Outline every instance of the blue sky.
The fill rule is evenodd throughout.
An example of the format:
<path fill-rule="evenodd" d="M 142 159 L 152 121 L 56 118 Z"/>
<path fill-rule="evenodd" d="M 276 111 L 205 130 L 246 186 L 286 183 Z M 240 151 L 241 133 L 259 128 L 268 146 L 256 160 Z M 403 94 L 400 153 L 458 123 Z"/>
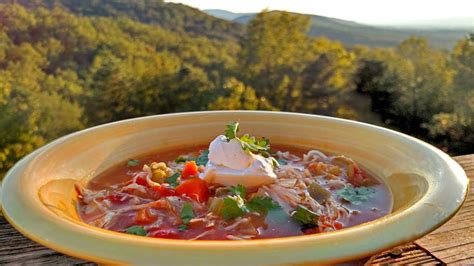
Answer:
<path fill-rule="evenodd" d="M 383 24 L 394 22 L 460 18 L 473 18 L 474 25 L 474 0 L 375 0 L 271 0 L 191 0 L 170 0 L 167 2 L 174 2 L 181 3 L 201 9 L 222 9 L 234 12 L 257 12 L 265 8 L 273 10 L 284 10 L 301 13 L 311 14 L 315 14 L 343 19 L 356 21 L 364 23 Z"/>

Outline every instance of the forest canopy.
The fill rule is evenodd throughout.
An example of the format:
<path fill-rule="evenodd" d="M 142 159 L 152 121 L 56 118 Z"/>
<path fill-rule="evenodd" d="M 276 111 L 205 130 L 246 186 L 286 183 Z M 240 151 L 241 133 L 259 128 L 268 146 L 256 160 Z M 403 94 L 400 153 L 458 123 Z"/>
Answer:
<path fill-rule="evenodd" d="M 196 110 L 238 109 L 288 111 L 321 114 L 363 121 L 392 128 L 426 140 L 452 154 L 474 153 L 474 35 L 465 37 L 450 51 L 432 48 L 424 38 L 412 37 L 391 48 L 370 48 L 363 46 L 345 46 L 339 42 L 321 37 L 309 37 L 309 18 L 284 12 L 261 12 L 244 28 L 209 16 L 181 5 L 171 5 L 158 1 L 70 1 L 2 1 L 0 5 L 0 130 L 0 176 L 4 175 L 15 162 L 38 147 L 65 134 L 88 127 L 117 120 L 147 115 Z"/>

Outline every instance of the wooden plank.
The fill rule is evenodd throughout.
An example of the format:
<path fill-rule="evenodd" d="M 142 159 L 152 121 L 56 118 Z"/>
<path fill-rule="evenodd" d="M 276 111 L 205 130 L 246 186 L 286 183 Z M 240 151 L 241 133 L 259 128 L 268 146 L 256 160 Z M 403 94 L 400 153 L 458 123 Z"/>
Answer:
<path fill-rule="evenodd" d="M 439 259 L 444 263 L 469 264 L 474 264 L 474 221 L 473 217 L 474 207 L 474 155 L 468 155 L 454 158 L 463 168 L 470 179 L 469 193 L 466 201 L 455 217 L 454 217 L 447 223 L 430 234 L 416 241 L 415 243 L 427 250 L 431 254 Z"/>
<path fill-rule="evenodd" d="M 367 261 L 367 264 L 375 265 L 398 264 L 432 264 L 434 265 L 442 263 L 438 259 L 434 257 L 424 250 L 415 244 L 409 244 L 404 246 L 398 247 L 389 251 L 387 251 L 373 257 Z"/>
<path fill-rule="evenodd" d="M 67 264 L 68 265 L 95 265 L 75 258 L 69 257 L 40 245 L 23 236 L 10 225 L 2 215 L 0 215 L 0 265 L 9 264 L 15 264 L 36 265 L 40 264 L 49 265 Z"/>

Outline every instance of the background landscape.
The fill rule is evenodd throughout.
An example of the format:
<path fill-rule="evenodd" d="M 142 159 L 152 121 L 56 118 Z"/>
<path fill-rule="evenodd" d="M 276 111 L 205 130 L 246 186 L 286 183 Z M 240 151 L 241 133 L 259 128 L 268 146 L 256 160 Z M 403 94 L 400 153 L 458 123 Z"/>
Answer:
<path fill-rule="evenodd" d="M 309 19 L 310 23 L 308 35 L 314 37 L 325 37 L 342 42 L 344 45 L 349 46 L 360 44 L 372 47 L 392 47 L 397 45 L 403 40 L 413 36 L 424 37 L 433 47 L 449 49 L 453 47 L 459 39 L 464 37 L 468 31 L 474 31 L 474 19 L 463 19 L 439 21 L 427 21 L 431 26 L 424 25 L 421 23 L 415 24 L 400 25 L 397 27 L 367 25 L 349 21 L 334 18 L 315 15 L 306 15 Z M 204 12 L 215 17 L 245 25 L 255 17 L 258 13 L 235 13 L 224 10 L 211 9 L 209 10 L 204 10 Z M 302 14 L 297 14 L 293 13 L 292 15 L 302 16 Z M 278 11 L 273 12 L 278 14 Z"/>
<path fill-rule="evenodd" d="M 326 17 L 265 10 L 260 13 L 236 14 L 221 10 L 202 11 L 184 5 L 152 0 L 0 0 L 0 178 L 18 160 L 33 150 L 62 135 L 91 126 L 123 119 L 154 114 L 199 110 L 248 109 L 301 112 L 327 115 L 362 121 L 394 129 L 425 140 L 454 155 L 474 152 L 474 28 L 466 24 L 452 28 L 393 28 L 372 26 Z"/>

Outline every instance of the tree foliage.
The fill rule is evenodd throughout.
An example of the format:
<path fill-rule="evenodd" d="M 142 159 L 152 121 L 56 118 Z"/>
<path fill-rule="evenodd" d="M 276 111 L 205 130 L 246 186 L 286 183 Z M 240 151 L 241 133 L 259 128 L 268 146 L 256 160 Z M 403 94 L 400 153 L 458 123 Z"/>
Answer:
<path fill-rule="evenodd" d="M 472 75 L 474 67 L 473 60 L 474 56 L 472 40 L 467 38 L 460 41 L 451 54 L 430 48 L 426 40 L 418 38 L 410 38 L 401 43 L 396 49 L 377 50 L 367 53 L 361 61 L 356 76 L 356 86 L 358 91 L 370 95 L 372 99 L 372 109 L 383 117 L 385 124 L 395 127 L 403 131 L 430 141 L 448 151 L 459 153 L 468 153 L 474 151 L 472 118 L 474 108 Z"/>
<path fill-rule="evenodd" d="M 238 37 L 243 33 L 243 29 L 242 25 L 215 18 L 200 11 L 194 8 L 180 4 L 166 3 L 162 0 L 57 0 L 0 0 L 0 3 L 12 4 L 17 3 L 22 5 L 31 9 L 44 8 L 52 9 L 57 8 L 61 8 L 78 15 L 92 17 L 124 17 L 148 24 L 156 24 L 175 32 L 181 33 L 185 32 L 194 36 L 204 36 L 214 39 L 234 39 Z"/>
<path fill-rule="evenodd" d="M 251 109 L 293 111 L 328 115 L 360 120 L 388 126 L 425 139 L 453 153 L 474 152 L 474 78 L 474 51 L 472 38 L 462 39 L 452 51 L 442 51 L 431 48 L 425 39 L 413 37 L 392 48 L 345 47 L 341 43 L 320 37 L 308 37 L 309 17 L 282 12 L 262 12 L 244 29 L 231 23 L 212 18 L 194 9 L 157 0 L 126 1 L 122 0 L 50 0 L 44 1 L 0 0 L 0 19 L 0 133 L 0 176 L 22 157 L 49 141 L 68 133 L 90 126 L 133 117 L 164 113 L 199 110 L 220 110 Z"/>

